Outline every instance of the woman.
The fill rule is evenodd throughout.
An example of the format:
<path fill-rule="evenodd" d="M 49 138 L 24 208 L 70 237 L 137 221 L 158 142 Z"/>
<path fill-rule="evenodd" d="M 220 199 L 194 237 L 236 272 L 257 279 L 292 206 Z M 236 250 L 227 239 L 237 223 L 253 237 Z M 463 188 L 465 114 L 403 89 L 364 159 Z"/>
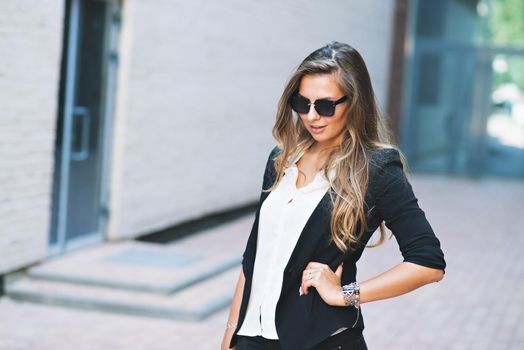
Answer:
<path fill-rule="evenodd" d="M 439 241 L 418 205 L 407 176 L 406 162 L 399 149 L 393 143 L 379 116 L 368 71 L 360 54 L 348 44 L 333 42 L 310 54 L 298 67 L 285 88 L 280 100 L 273 134 L 278 144 L 272 151 L 267 162 L 259 205 L 243 257 L 242 266 L 222 343 L 222 349 L 252 350 L 261 349 L 305 350 L 368 349 L 362 333 L 364 327 L 361 305 L 368 302 L 394 297 L 443 278 L 446 265 Z M 380 245 L 386 239 L 384 222 L 397 239 L 404 261 L 374 278 L 356 282 L 356 264 L 373 233 L 380 228 L 380 240 L 373 247 Z"/>

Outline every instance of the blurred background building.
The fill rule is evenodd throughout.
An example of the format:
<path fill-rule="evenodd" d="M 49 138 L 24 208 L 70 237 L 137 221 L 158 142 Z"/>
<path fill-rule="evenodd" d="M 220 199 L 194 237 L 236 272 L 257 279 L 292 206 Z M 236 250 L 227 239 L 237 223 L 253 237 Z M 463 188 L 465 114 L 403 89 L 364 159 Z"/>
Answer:
<path fill-rule="evenodd" d="M 366 60 L 381 108 L 409 161 L 412 170 L 469 177 L 496 176 L 524 179 L 524 2 L 517 0 L 413 0 L 312 2 L 308 1 L 221 1 L 51 0 L 27 2 L 4 0 L 0 4 L 0 270 L 0 275 L 100 242 L 167 235 L 186 223 L 252 207 L 258 198 L 265 161 L 274 144 L 271 134 L 277 102 L 288 76 L 308 53 L 332 40 L 347 42 L 359 50 Z"/>
<path fill-rule="evenodd" d="M 407 27 L 405 46 L 406 50 L 406 78 L 403 87 L 402 144 L 414 169 L 474 176 L 495 175 L 523 178 L 524 174 L 524 99 L 524 2 L 517 0 L 497 0 L 485 1 L 467 0 L 430 1 L 419 0 L 410 3 L 411 14 Z"/>

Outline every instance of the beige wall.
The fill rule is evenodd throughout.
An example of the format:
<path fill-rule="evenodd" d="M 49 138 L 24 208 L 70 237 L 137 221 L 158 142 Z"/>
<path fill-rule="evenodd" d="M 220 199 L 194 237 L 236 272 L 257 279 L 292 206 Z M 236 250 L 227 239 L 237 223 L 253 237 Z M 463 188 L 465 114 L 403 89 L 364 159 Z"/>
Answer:
<path fill-rule="evenodd" d="M 379 100 L 383 104 L 386 99 L 393 1 L 332 1 L 329 6 L 321 2 L 271 0 L 260 2 L 228 1 L 124 0 L 119 71 L 111 153 L 109 239 L 132 237 L 214 212 L 253 202 L 258 198 L 266 158 L 274 143 L 271 133 L 278 98 L 290 73 L 308 53 L 332 40 L 346 41 L 356 47 L 367 61 Z M 2 0 L 0 6 L 0 148 L 0 275 L 46 258 L 51 212 L 53 170 L 64 1 L 32 1 Z"/>
<path fill-rule="evenodd" d="M 0 257 L 0 274 L 42 259 L 47 255 L 47 246 L 49 230 L 54 153 L 55 127 L 57 111 L 57 101 L 62 34 L 63 12 L 63 1 L 46 0 L 36 1 L 2 0 L 0 4 Z"/>
<path fill-rule="evenodd" d="M 127 0 L 123 22 L 125 38 L 122 49 L 127 56 L 120 71 L 125 77 L 125 96 L 119 95 L 116 129 L 122 131 L 115 140 L 111 189 L 110 237 L 128 237 L 164 228 L 182 221 L 251 202 L 258 198 L 266 158 L 274 143 L 271 133 L 277 102 L 285 82 L 293 70 L 308 53 L 332 40 L 344 41 L 357 48 L 367 62 L 379 101 L 384 106 L 389 73 L 390 43 L 394 1 L 369 1 L 345 0 L 325 2 L 301 1 L 230 1 Z"/>

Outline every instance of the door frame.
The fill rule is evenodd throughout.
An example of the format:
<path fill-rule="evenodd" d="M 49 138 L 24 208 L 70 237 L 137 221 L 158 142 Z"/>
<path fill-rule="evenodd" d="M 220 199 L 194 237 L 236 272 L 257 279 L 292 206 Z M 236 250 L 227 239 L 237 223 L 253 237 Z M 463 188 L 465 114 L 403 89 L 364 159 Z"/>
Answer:
<path fill-rule="evenodd" d="M 104 52 L 110 54 L 103 68 L 105 72 L 104 77 L 102 105 L 103 111 L 103 125 L 101 129 L 101 147 L 100 174 L 101 178 L 100 191 L 100 214 L 98 218 L 98 231 L 75 238 L 67 238 L 67 214 L 69 189 L 70 165 L 72 134 L 71 130 L 75 99 L 76 72 L 78 57 L 78 41 L 80 21 L 80 2 L 85 0 L 70 0 L 67 28 L 67 51 L 65 55 L 64 89 L 62 138 L 59 165 L 59 185 L 55 188 L 58 192 L 56 207 L 56 225 L 50 228 L 56 230 L 56 243 L 49 243 L 48 250 L 48 256 L 60 255 L 86 246 L 103 242 L 109 218 L 109 179 L 112 132 L 116 90 L 118 59 L 118 41 L 121 19 L 121 0 L 106 0 L 109 7 L 105 20 L 107 33 L 104 40 Z"/>

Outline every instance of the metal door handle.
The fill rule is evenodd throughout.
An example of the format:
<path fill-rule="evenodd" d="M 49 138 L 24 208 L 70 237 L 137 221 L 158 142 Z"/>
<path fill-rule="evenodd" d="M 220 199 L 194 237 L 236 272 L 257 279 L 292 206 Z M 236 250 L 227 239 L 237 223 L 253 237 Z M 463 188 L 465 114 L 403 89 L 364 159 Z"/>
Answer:
<path fill-rule="evenodd" d="M 73 110 L 73 128 L 72 149 L 70 159 L 80 161 L 87 159 L 89 155 L 89 146 L 90 124 L 90 114 L 88 108 L 80 106 L 75 106 Z M 78 150 L 73 149 L 75 145 L 78 138 L 80 138 L 80 146 Z M 77 133 L 76 123 L 80 123 L 80 132 Z"/>

